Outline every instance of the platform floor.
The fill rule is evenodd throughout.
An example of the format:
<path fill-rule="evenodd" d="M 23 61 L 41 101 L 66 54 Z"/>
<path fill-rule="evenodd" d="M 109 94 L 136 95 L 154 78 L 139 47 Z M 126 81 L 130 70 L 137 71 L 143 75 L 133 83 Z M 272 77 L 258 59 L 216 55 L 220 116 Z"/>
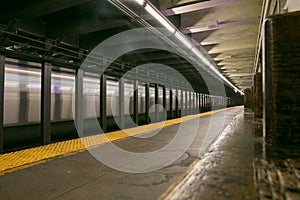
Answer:
<path fill-rule="evenodd" d="M 50 158 L 47 158 L 54 150 L 48 146 L 40 147 L 41 154 L 46 156 L 46 159 L 31 158 L 27 152 L 33 151 L 33 156 L 38 155 L 36 148 L 22 152 L 16 152 L 10 155 L 2 155 L 0 165 L 3 169 L 0 178 L 0 199 L 101 199 L 205 199 L 209 200 L 246 199 L 253 199 L 266 200 L 270 199 L 287 200 L 300 200 L 300 147 L 294 146 L 275 146 L 266 144 L 262 135 L 262 120 L 253 117 L 253 113 L 240 107 L 236 107 L 225 110 L 198 115 L 189 116 L 184 118 L 166 122 L 159 134 L 149 138 L 125 137 L 123 133 L 113 133 L 114 137 L 110 139 L 115 144 L 124 149 L 136 152 L 150 152 L 165 145 L 173 139 L 181 123 L 186 123 L 192 127 L 199 122 L 198 133 L 191 146 L 180 158 L 170 165 L 161 169 L 147 173 L 127 173 L 109 168 L 97 160 L 83 147 L 71 149 L 66 147 L 69 141 L 54 146 L 71 150 L 66 153 L 57 154 Z M 150 136 L 160 125 L 156 124 L 149 133 L 150 127 L 139 128 L 131 135 Z M 16 155 L 20 155 L 20 163 L 28 163 L 5 169 L 2 165 L 9 166 L 10 160 L 4 160 L 4 158 L 16 158 Z M 98 149 L 107 143 L 100 142 L 100 146 L 92 145 L 91 149 Z M 123 159 L 121 155 L 113 154 L 116 159 Z M 204 136 L 208 129 L 212 130 L 208 137 Z M 221 125 L 222 131 L 218 132 L 216 127 Z M 29 164 L 30 159 L 36 160 Z M 10 161 L 13 163 L 19 163 L 15 160 Z M 224 123 L 221 122 L 225 115 Z M 147 133 L 143 134 L 143 128 Z M 185 134 L 189 134 L 188 128 Z M 21 155 L 27 155 L 28 159 Z M 54 152 L 63 151 L 58 149 Z M 126 164 L 131 166 L 130 162 Z"/>
<path fill-rule="evenodd" d="M 87 151 L 79 147 L 77 151 L 71 151 L 64 154 L 58 154 L 49 159 L 45 159 L 35 160 L 32 164 L 28 163 L 9 168 L 2 170 L 2 176 L 0 176 L 0 199 L 106 199 L 156 199 L 176 180 L 184 173 L 191 163 L 197 158 L 202 155 L 205 151 L 221 133 L 213 128 L 221 125 L 224 129 L 235 117 L 243 112 L 243 107 L 235 107 L 214 113 L 213 121 L 211 121 L 212 113 L 205 114 L 201 116 L 196 115 L 186 118 L 187 122 L 192 125 L 199 122 L 198 133 L 194 141 L 187 151 L 174 163 L 162 169 L 153 172 L 136 174 L 123 172 L 112 169 L 106 166 L 97 160 Z M 131 137 L 114 141 L 115 144 L 125 149 L 140 152 L 151 151 L 162 146 L 167 144 L 174 136 L 179 126 L 178 122 L 164 127 L 158 135 L 145 139 L 141 142 L 140 138 Z M 209 128 L 214 132 L 205 138 L 205 134 Z M 221 121 L 226 113 L 224 123 Z M 19 160 L 25 160 L 21 156 Z M 1 161 L 0 165 L 5 162 Z M 47 155 L 50 153 L 43 153 Z"/>
<path fill-rule="evenodd" d="M 262 131 L 262 119 L 254 118 L 252 113 L 247 109 L 244 113 L 237 115 L 231 123 L 227 126 L 218 139 L 214 144 L 210 146 L 209 151 L 193 162 L 185 173 L 164 192 L 159 199 L 178 199 L 176 200 L 193 199 L 210 200 L 215 199 L 219 200 L 236 199 L 250 199 L 267 200 L 271 199 L 282 200 L 300 200 L 300 146 L 276 146 L 265 143 Z"/>

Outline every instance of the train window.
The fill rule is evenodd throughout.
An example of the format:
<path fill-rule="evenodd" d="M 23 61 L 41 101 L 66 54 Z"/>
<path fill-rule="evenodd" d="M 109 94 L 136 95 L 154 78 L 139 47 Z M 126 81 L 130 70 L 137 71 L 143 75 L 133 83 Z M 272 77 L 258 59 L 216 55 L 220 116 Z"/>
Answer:
<path fill-rule="evenodd" d="M 192 110 L 193 108 L 192 112 L 194 112 L 196 107 L 196 97 L 194 92 L 192 92 Z"/>
<path fill-rule="evenodd" d="M 83 83 L 83 97 L 84 95 L 83 102 L 84 100 L 83 105 L 84 111 L 83 116 L 87 118 L 96 118 L 100 116 L 100 78 L 98 74 L 84 72 Z"/>
<path fill-rule="evenodd" d="M 106 100 L 107 105 L 106 110 L 107 116 L 118 116 L 119 114 L 119 86 L 118 81 L 111 80 L 107 80 L 107 96 Z"/>
<path fill-rule="evenodd" d="M 181 107 L 182 103 L 182 97 L 181 99 L 182 95 L 182 90 L 178 89 L 178 96 L 176 97 L 177 99 L 178 105 L 178 109 L 181 110 L 182 108 L 181 109 L 182 105 Z"/>
<path fill-rule="evenodd" d="M 193 92 L 190 91 L 189 94 L 189 104 L 190 108 L 189 106 L 190 112 L 191 112 L 193 108 L 194 102 L 194 98 L 193 94 L 194 96 Z"/>
<path fill-rule="evenodd" d="M 197 114 L 198 102 L 198 93 L 195 92 L 194 95 L 194 100 L 195 98 L 194 102 L 195 108 L 194 106 L 194 110 Z"/>
<path fill-rule="evenodd" d="M 196 111 L 198 114 L 199 106 L 199 93 L 197 93 L 195 94 L 196 100 L 196 104 L 195 102 L 196 107 Z"/>
<path fill-rule="evenodd" d="M 59 71 L 55 71 L 53 70 L 51 74 L 51 121 L 68 120 L 69 120 L 73 119 L 72 106 L 72 101 L 75 89 L 74 87 L 75 85 L 75 71 L 72 73 L 68 73 Z"/>
<path fill-rule="evenodd" d="M 170 88 L 166 88 L 166 109 L 165 107 L 166 111 L 170 111 Z"/>
<path fill-rule="evenodd" d="M 133 104 L 134 102 L 129 100 L 132 98 L 133 98 L 133 83 L 125 82 L 124 87 L 124 111 L 125 115 L 129 115 L 130 113 L 133 114 Z"/>
<path fill-rule="evenodd" d="M 141 113 L 145 113 L 145 85 L 143 84 L 139 84 L 138 87 L 138 98 L 139 96 L 138 104 L 139 104 L 138 108 L 138 112 L 139 114 Z"/>
<path fill-rule="evenodd" d="M 177 98 L 176 93 L 176 89 L 172 89 L 172 110 L 174 111 L 176 108 L 176 100 Z"/>
<path fill-rule="evenodd" d="M 190 102 L 189 102 L 191 113 L 192 111 L 192 110 L 194 107 L 194 93 L 190 91 L 190 96 L 189 94 L 190 100 Z"/>
<path fill-rule="evenodd" d="M 190 105 L 189 104 L 190 100 L 189 91 L 186 91 L 185 96 L 186 101 L 185 104 L 186 108 L 185 106 L 186 116 L 189 112 Z"/>
<path fill-rule="evenodd" d="M 150 97 L 149 102 L 149 112 L 151 113 L 155 112 L 155 108 L 153 107 L 152 107 L 155 103 L 155 88 L 154 86 L 150 86 L 149 89 L 149 99 Z"/>
<path fill-rule="evenodd" d="M 32 63 L 18 60 L 7 59 L 5 65 L 5 71 L 4 94 L 4 125 L 20 124 L 33 123 L 40 123 L 40 110 L 41 88 L 41 71 L 40 64 L 36 63 Z"/>
<path fill-rule="evenodd" d="M 186 106 L 186 99 L 187 95 L 186 97 L 186 91 L 183 91 L 181 92 L 182 96 L 181 95 L 182 103 L 182 108 L 181 106 L 183 112 L 184 110 L 185 112 Z"/>
<path fill-rule="evenodd" d="M 163 110 L 163 88 L 162 87 L 158 87 L 158 104 L 162 106 L 157 107 L 159 108 L 158 111 L 158 112 L 162 112 Z"/>

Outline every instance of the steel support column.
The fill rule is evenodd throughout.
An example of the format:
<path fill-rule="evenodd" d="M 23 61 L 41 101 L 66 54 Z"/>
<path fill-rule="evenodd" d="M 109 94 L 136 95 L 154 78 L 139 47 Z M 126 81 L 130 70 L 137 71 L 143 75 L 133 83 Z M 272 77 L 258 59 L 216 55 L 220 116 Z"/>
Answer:
<path fill-rule="evenodd" d="M 191 114 L 194 114 L 195 112 L 195 96 L 194 92 L 190 92 L 190 96 L 194 97 L 193 98 L 191 102 L 192 106 L 191 107 Z"/>
<path fill-rule="evenodd" d="M 145 86 L 145 115 L 146 123 L 148 124 L 150 122 L 149 117 L 149 97 L 150 99 L 149 90 L 149 83 L 146 83 Z"/>
<path fill-rule="evenodd" d="M 102 74 L 102 76 L 100 78 L 100 122 L 101 128 L 104 134 L 107 130 L 107 123 L 106 110 L 107 104 L 106 106 L 107 86 L 106 74 Z"/>
<path fill-rule="evenodd" d="M 176 88 L 175 95 L 175 117 L 178 117 L 179 115 L 179 101 L 178 97 L 179 91 L 178 93 L 178 88 Z"/>
<path fill-rule="evenodd" d="M 198 96 L 196 95 L 198 95 L 195 91 L 194 93 L 194 112 L 195 114 L 198 113 L 197 109 L 198 107 L 197 108 L 198 100 Z"/>
<path fill-rule="evenodd" d="M 4 149 L 4 87 L 5 69 L 5 57 L 4 55 L 0 55 L 0 153 L 3 153 Z"/>
<path fill-rule="evenodd" d="M 163 86 L 163 107 L 166 111 L 166 88 L 167 87 Z"/>
<path fill-rule="evenodd" d="M 199 100 L 198 98 L 199 104 L 199 113 L 203 112 L 202 111 L 202 96 L 200 92 L 199 95 Z"/>
<path fill-rule="evenodd" d="M 204 94 L 203 99 L 203 109 L 204 107 L 203 111 L 206 112 L 207 110 L 207 104 L 206 106 L 207 100 L 207 96 L 208 95 Z"/>
<path fill-rule="evenodd" d="M 184 96 L 183 95 L 183 91 L 181 88 L 180 93 L 181 91 L 180 104 L 181 105 L 180 112 L 180 116 L 183 116 L 184 114 L 184 107 L 183 102 Z"/>
<path fill-rule="evenodd" d="M 174 118 L 173 117 L 173 92 L 172 88 L 170 88 L 169 93 L 169 100 L 170 114 L 170 119 Z"/>
<path fill-rule="evenodd" d="M 187 114 L 191 114 L 191 108 L 192 110 L 191 104 L 192 106 L 191 101 L 192 101 L 191 98 L 191 92 L 189 91 L 188 90 L 186 94 L 187 96 L 187 100 L 186 100 L 188 108 L 187 113 Z"/>
<path fill-rule="evenodd" d="M 51 141 L 51 76 L 52 66 L 48 65 L 44 62 L 42 63 L 41 78 L 41 143 L 44 144 L 49 144 Z"/>
<path fill-rule="evenodd" d="M 185 115 L 188 115 L 188 102 L 189 104 L 188 99 L 188 91 L 186 91 L 185 94 Z"/>
<path fill-rule="evenodd" d="M 198 100 L 197 98 L 198 102 L 198 106 L 197 113 L 201 113 L 201 96 L 200 95 L 202 94 L 198 93 Z"/>
<path fill-rule="evenodd" d="M 195 107 L 195 97 L 194 92 L 191 92 L 190 90 L 190 110 L 191 110 L 190 114 L 194 114 L 195 110 L 194 111 Z M 193 100 L 192 98 L 193 96 Z"/>
<path fill-rule="evenodd" d="M 138 116 L 138 104 L 139 106 L 138 101 L 138 80 L 134 80 L 133 91 L 134 89 L 133 98 L 133 116 L 135 124 L 138 126 L 139 121 Z"/>
<path fill-rule="evenodd" d="M 164 108 L 163 114 L 165 112 L 166 114 L 166 116 L 162 117 L 163 118 L 159 120 L 161 121 L 162 120 L 166 120 L 167 118 L 167 114 L 166 103 L 166 88 L 167 87 L 163 86 L 163 108 Z M 163 116 L 164 114 L 161 115 Z"/>
<path fill-rule="evenodd" d="M 83 77 L 84 73 L 82 69 L 78 69 L 76 72 L 75 85 L 75 122 L 78 135 L 79 136 L 83 136 L 83 107 L 82 109 L 83 103 Z"/>
<path fill-rule="evenodd" d="M 119 123 L 120 129 L 124 129 L 125 127 L 125 121 L 124 104 L 124 79 L 122 78 L 120 78 L 119 83 Z"/>
<path fill-rule="evenodd" d="M 198 111 L 196 112 L 201 113 L 201 95 L 202 94 L 198 93 Z"/>
<path fill-rule="evenodd" d="M 159 101 L 159 93 L 158 89 L 159 91 L 158 84 L 155 84 L 155 121 L 158 122 L 159 120 L 159 109 L 158 111 L 159 107 L 158 108 Z"/>

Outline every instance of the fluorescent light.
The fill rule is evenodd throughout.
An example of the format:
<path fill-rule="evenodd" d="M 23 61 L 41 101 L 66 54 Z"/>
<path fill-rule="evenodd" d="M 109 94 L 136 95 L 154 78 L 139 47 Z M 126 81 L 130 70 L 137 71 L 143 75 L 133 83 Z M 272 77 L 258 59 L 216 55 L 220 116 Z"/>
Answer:
<path fill-rule="evenodd" d="M 156 19 L 166 28 L 171 32 L 173 33 L 175 32 L 175 28 L 167 21 L 151 6 L 148 4 L 146 4 L 145 9 Z"/>
<path fill-rule="evenodd" d="M 192 50 L 193 53 L 201 60 L 214 72 L 220 77 L 234 89 L 238 91 L 239 93 L 243 95 L 244 93 L 237 88 L 226 78 L 211 64 L 213 63 L 210 63 L 208 59 L 197 49 L 193 47 Z"/>
<path fill-rule="evenodd" d="M 197 48 L 193 47 L 192 50 L 193 53 L 204 62 L 205 62 L 206 65 L 210 65 L 209 61 L 208 63 L 207 60 L 203 54 L 201 53 L 200 52 Z"/>
<path fill-rule="evenodd" d="M 134 0 L 141 5 L 145 4 L 144 3 L 144 0 Z"/>
<path fill-rule="evenodd" d="M 191 49 L 193 46 L 189 40 L 188 42 L 188 39 L 183 35 L 177 31 L 176 30 L 175 37 L 179 40 L 189 49 Z"/>

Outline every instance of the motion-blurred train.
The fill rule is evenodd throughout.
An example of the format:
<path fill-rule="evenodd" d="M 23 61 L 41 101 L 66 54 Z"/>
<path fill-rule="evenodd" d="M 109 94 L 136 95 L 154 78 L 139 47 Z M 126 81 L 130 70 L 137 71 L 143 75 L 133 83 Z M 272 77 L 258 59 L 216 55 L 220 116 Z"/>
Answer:
<path fill-rule="evenodd" d="M 15 149 L 23 148 L 40 144 L 41 132 L 40 120 L 41 102 L 41 64 L 6 58 L 5 69 L 4 96 L 4 147 L 5 151 L 11 151 Z M 55 141 L 77 137 L 74 121 L 73 111 L 75 88 L 75 70 L 63 68 L 53 67 L 51 75 L 51 140 Z M 182 115 L 191 114 L 209 110 L 212 108 L 221 108 L 232 104 L 230 97 L 223 97 L 192 93 L 184 91 L 178 90 L 177 102 L 178 106 L 178 111 L 176 111 L 176 90 L 172 88 L 172 101 L 170 101 L 170 89 L 166 87 L 166 113 L 161 105 L 157 110 L 160 113 L 165 113 L 165 118 L 170 118 L 172 113 L 172 117 L 178 117 Z M 86 121 L 90 118 L 100 117 L 100 80 L 99 75 L 91 74 L 86 74 L 83 80 L 84 84 L 83 93 L 83 117 Z M 107 77 L 107 95 L 106 99 L 107 131 L 119 129 L 113 117 L 118 115 L 119 103 L 118 81 L 112 77 Z M 125 128 L 132 126 L 133 104 L 133 84 L 129 80 L 125 80 L 124 89 L 124 100 Z M 138 105 L 139 125 L 146 123 L 145 108 L 145 84 L 140 83 L 138 87 Z M 155 86 L 150 84 L 149 91 L 149 115 L 155 111 L 152 106 L 155 104 Z M 163 105 L 163 87 L 158 87 L 158 103 Z M 205 97 L 205 101 L 201 100 Z"/>

